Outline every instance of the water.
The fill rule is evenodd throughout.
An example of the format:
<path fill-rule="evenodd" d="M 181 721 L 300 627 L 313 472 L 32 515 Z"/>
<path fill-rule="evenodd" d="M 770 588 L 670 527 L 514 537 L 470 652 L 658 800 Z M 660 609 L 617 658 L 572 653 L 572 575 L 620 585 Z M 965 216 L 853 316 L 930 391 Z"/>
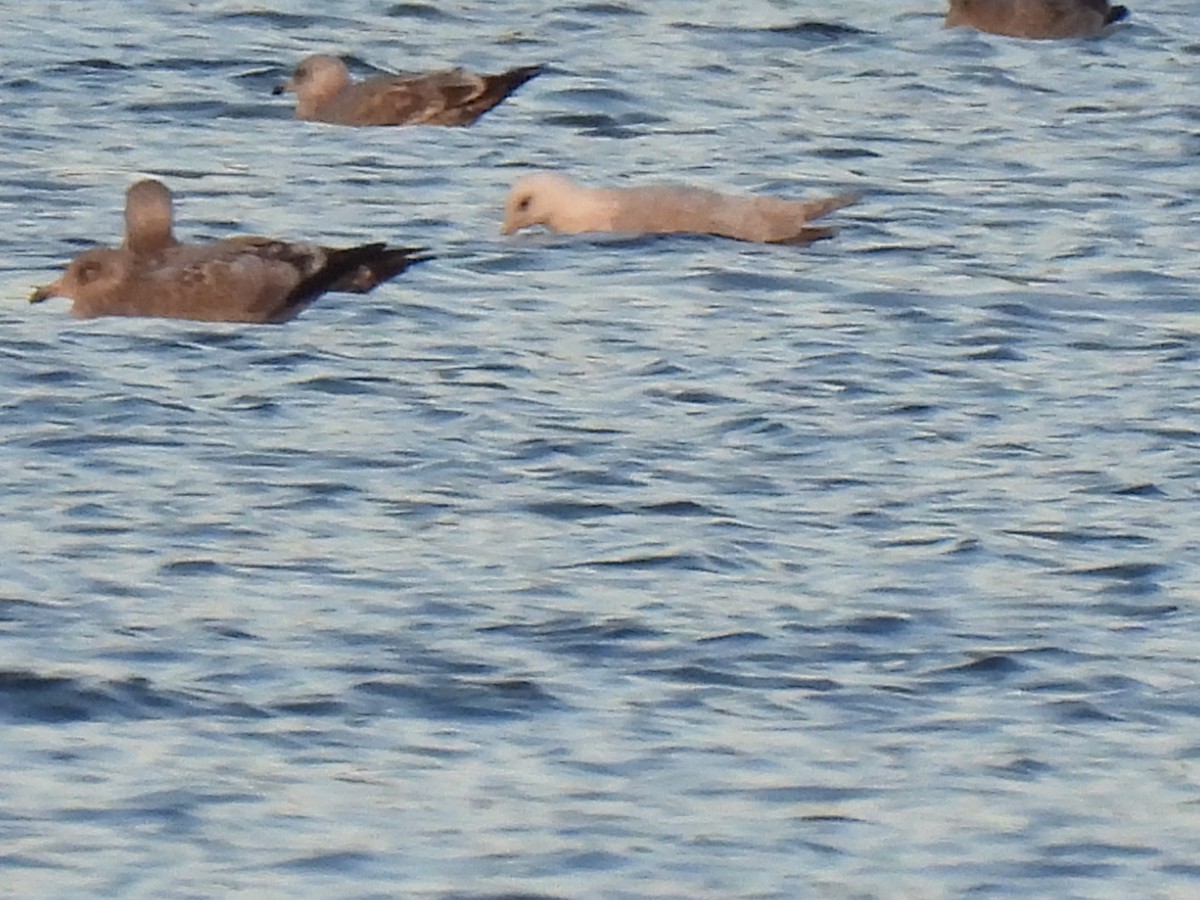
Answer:
<path fill-rule="evenodd" d="M 10 9 L 3 37 L 0 336 L 0 724 L 0 882 L 13 896 L 598 897 L 1192 897 L 1200 884 L 1199 421 L 1195 311 L 1199 285 L 1194 9 L 1182 0 L 1135 3 L 1130 26 L 1095 43 L 1027 43 L 940 31 L 938 3 L 522 3 L 296 4 L 86 3 Z M 365 297 L 329 296 L 284 328 L 68 318 L 61 302 L 28 307 L 23 298 L 83 245 L 117 238 L 124 187 L 149 173 L 176 189 L 180 234 L 190 239 L 248 232 L 343 243 L 382 239 L 432 247 L 438 258 Z M 799 250 L 696 238 L 497 236 L 505 187 L 531 168 L 562 168 L 593 184 L 670 180 L 793 196 L 860 190 L 837 239 Z M 463 63 L 486 70 L 544 61 L 551 69 L 470 130 L 350 130 L 298 124 L 270 89 L 303 54 L 351 52 L 359 70 Z"/>

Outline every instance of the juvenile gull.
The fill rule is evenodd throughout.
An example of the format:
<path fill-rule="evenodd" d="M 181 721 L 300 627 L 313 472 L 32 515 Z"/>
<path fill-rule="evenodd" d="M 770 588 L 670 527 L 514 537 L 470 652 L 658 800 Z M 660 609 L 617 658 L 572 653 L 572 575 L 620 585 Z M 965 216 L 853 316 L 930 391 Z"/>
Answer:
<path fill-rule="evenodd" d="M 297 96 L 295 115 L 298 119 L 353 126 L 409 125 L 414 124 L 458 126 L 469 125 L 543 70 L 542 66 L 519 67 L 496 75 L 477 74 L 459 67 L 414 75 L 380 75 L 354 83 L 342 59 L 329 55 L 313 55 L 301 61 L 290 78 L 274 89 L 273 93 L 294 92 Z"/>
<path fill-rule="evenodd" d="M 507 198 L 502 234 L 510 234 L 526 226 L 541 225 L 558 232 L 688 233 L 709 234 L 756 242 L 802 244 L 833 236 L 836 229 L 809 225 L 810 220 L 856 202 L 856 195 L 841 195 L 807 201 L 795 201 L 766 196 L 733 196 L 693 187 L 660 185 L 619 189 L 597 189 L 584 187 L 557 173 L 541 173 L 522 177 L 512 187 Z"/>
<path fill-rule="evenodd" d="M 141 182 L 127 193 L 125 242 L 118 248 L 98 247 L 75 256 L 59 279 L 34 291 L 30 299 L 36 303 L 58 295 L 72 300 L 71 314 L 82 319 L 108 315 L 165 317 L 211 321 L 278 323 L 293 318 L 326 291 L 364 292 L 428 257 L 419 248 L 390 248 L 379 242 L 344 249 L 255 237 L 240 237 L 203 244 L 179 244 L 171 234 L 170 193 L 158 182 Z M 165 198 L 167 217 L 161 215 Z"/>
<path fill-rule="evenodd" d="M 126 193 L 124 248 L 142 256 L 156 255 L 176 266 L 190 265 L 204 262 L 220 255 L 253 249 L 265 239 L 249 237 L 239 237 L 195 245 L 182 244 L 175 237 L 173 231 L 173 198 L 169 189 L 156 179 L 144 179 L 131 186 Z M 411 248 L 393 248 L 362 264 L 336 281 L 330 291 L 364 293 L 401 272 L 409 265 L 420 260 L 412 257 L 421 250 Z M 332 252 L 331 248 L 322 247 L 317 249 Z"/>
<path fill-rule="evenodd" d="M 1111 5 L 1108 0 L 950 0 L 944 27 L 968 26 L 982 31 L 1013 37 L 1032 39 L 1059 39 L 1092 37 L 1101 33 L 1106 26 L 1124 19 L 1128 14 L 1127 8 L 1120 5 Z"/>

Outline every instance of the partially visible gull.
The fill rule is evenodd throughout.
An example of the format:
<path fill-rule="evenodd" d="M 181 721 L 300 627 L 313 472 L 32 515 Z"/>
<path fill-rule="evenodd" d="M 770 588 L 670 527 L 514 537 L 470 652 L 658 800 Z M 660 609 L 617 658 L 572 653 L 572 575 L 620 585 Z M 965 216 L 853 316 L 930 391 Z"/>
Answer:
<path fill-rule="evenodd" d="M 460 67 L 413 75 L 379 75 L 355 83 L 341 58 L 329 55 L 313 55 L 300 62 L 289 79 L 274 89 L 274 93 L 294 92 L 297 96 L 295 118 L 349 126 L 428 125 L 462 126 L 471 124 L 543 70 L 542 66 L 519 67 L 496 75 L 476 74 Z"/>
<path fill-rule="evenodd" d="M 556 173 L 541 173 L 522 177 L 512 187 L 507 197 L 502 234 L 510 234 L 524 227 L 542 225 L 557 232 L 688 233 L 709 234 L 756 242 L 802 244 L 833 236 L 834 228 L 809 225 L 811 220 L 856 202 L 858 196 L 846 194 L 805 201 L 798 201 L 758 195 L 734 196 L 694 187 L 661 185 L 624 188 L 588 188 Z"/>
<path fill-rule="evenodd" d="M 1109 25 L 1124 19 L 1129 13 L 1125 6 L 1109 4 L 1109 0 L 949 0 L 949 9 L 944 23 L 945 27 L 965 26 L 996 34 L 1027 39 L 1060 39 L 1093 37 L 1098 35 Z"/>

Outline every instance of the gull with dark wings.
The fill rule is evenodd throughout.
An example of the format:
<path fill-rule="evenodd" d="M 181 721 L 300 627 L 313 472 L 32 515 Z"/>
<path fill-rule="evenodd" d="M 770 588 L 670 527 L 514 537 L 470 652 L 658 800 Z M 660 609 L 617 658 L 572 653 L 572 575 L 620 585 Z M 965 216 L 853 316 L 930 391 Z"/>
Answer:
<path fill-rule="evenodd" d="M 949 0 L 949 8 L 944 24 L 946 28 L 963 26 L 990 33 L 1026 39 L 1061 39 L 1093 37 L 1099 35 L 1107 26 L 1125 19 L 1129 12 L 1125 6 L 1110 4 L 1109 0 Z"/>
<path fill-rule="evenodd" d="M 204 243 L 181 244 L 173 235 L 172 195 L 162 183 L 146 179 L 135 184 L 127 191 L 125 215 L 126 230 L 121 247 L 95 247 L 76 256 L 58 279 L 33 291 L 31 303 L 60 296 L 72 300 L 71 314 L 82 319 L 108 315 L 162 317 L 212 321 L 279 323 L 295 317 L 326 291 L 363 293 L 429 257 L 421 248 L 397 248 L 378 242 L 341 249 L 261 237 L 239 237 Z"/>
<path fill-rule="evenodd" d="M 355 83 L 342 59 L 329 55 L 313 55 L 301 61 L 290 78 L 274 90 L 274 95 L 293 91 L 297 96 L 295 115 L 298 119 L 350 126 L 438 125 L 467 126 L 508 97 L 519 87 L 543 71 L 538 65 L 515 68 L 499 74 L 477 74 L 461 67 L 408 75 L 378 75 Z"/>

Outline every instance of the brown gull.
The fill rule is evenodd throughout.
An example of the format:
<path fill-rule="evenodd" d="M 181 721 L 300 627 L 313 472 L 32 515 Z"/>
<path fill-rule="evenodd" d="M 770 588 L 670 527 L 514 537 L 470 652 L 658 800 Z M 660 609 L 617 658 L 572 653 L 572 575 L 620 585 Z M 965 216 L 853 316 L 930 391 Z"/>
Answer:
<path fill-rule="evenodd" d="M 216 252 L 240 250 L 265 239 L 250 237 L 239 237 L 195 245 L 182 244 L 175 237 L 173 231 L 173 196 L 165 185 L 154 179 L 144 179 L 132 185 L 126 193 L 124 247 L 144 256 L 160 254 L 176 265 L 206 260 Z M 409 265 L 420 260 L 411 257 L 420 250 L 412 248 L 394 248 L 337 280 L 330 291 L 363 293 L 400 273 Z M 329 252 L 332 248 L 319 248 Z"/>
<path fill-rule="evenodd" d="M 379 75 L 354 83 L 344 62 L 332 55 L 313 55 L 301 61 L 287 81 L 275 88 L 274 93 L 294 92 L 297 96 L 295 118 L 351 126 L 426 125 L 467 126 L 505 99 L 523 84 L 543 71 L 543 66 L 519 67 L 497 75 L 476 74 L 460 67 L 413 75 Z"/>
<path fill-rule="evenodd" d="M 1111 5 L 1108 0 L 949 0 L 949 9 L 944 23 L 945 27 L 965 26 L 996 34 L 1027 39 L 1059 39 L 1092 37 L 1101 33 L 1108 25 L 1123 20 L 1128 14 L 1127 8 L 1120 5 Z"/>
<path fill-rule="evenodd" d="M 290 320 L 326 291 L 365 292 L 428 257 L 420 248 L 393 248 L 379 242 L 343 249 L 257 237 L 240 237 L 200 244 L 181 244 L 172 236 L 171 193 L 159 182 L 148 180 L 134 185 L 127 193 L 125 240 L 120 248 L 97 247 L 81 253 L 71 261 L 59 279 L 32 292 L 31 303 L 59 296 L 73 300 L 71 314 L 82 319 L 106 315 L 167 317 L 212 321 L 275 323 Z"/>

